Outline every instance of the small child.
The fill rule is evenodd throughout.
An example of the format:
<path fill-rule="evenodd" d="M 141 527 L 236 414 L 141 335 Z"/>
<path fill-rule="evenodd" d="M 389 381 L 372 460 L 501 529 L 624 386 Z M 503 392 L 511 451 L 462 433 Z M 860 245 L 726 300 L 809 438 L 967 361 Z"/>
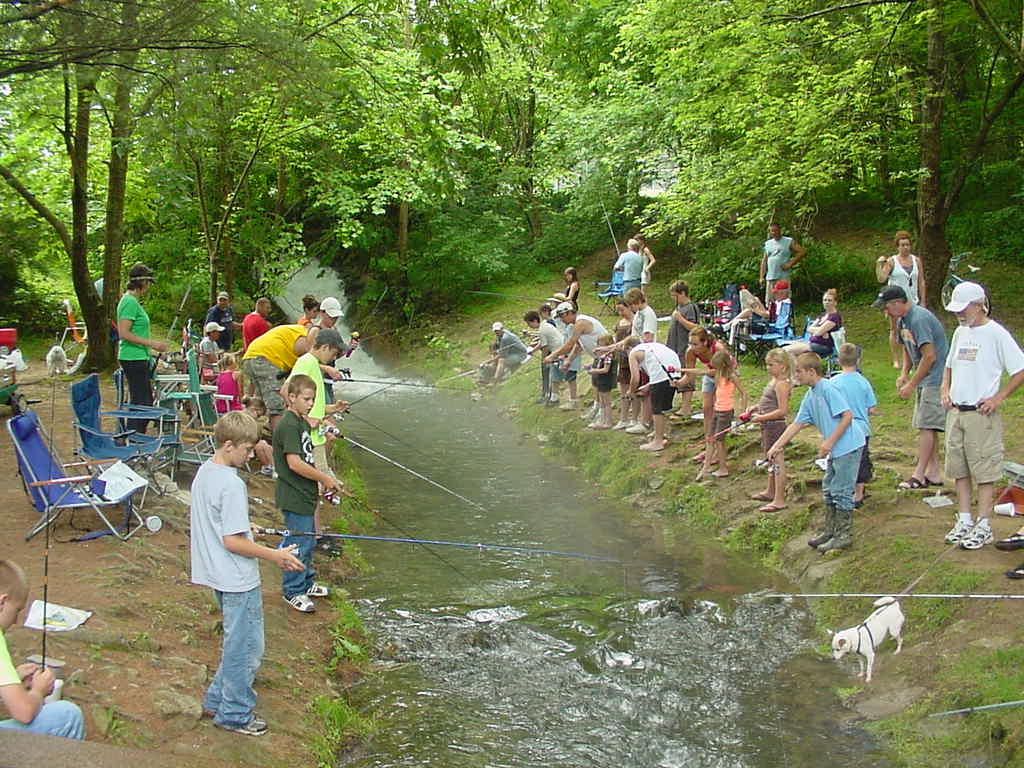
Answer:
<path fill-rule="evenodd" d="M 215 406 L 218 413 L 223 414 L 229 411 L 243 410 L 243 405 L 241 401 L 242 383 L 242 375 L 239 369 L 237 354 L 233 353 L 225 353 L 221 361 L 221 371 L 216 375 L 217 395 L 231 396 L 229 401 L 226 397 L 215 397 Z"/>
<path fill-rule="evenodd" d="M 218 342 L 221 333 L 225 328 L 212 320 L 203 327 L 205 336 L 199 345 L 199 365 L 202 381 L 206 383 L 211 383 L 216 379 L 218 366 L 222 352 Z"/>
<path fill-rule="evenodd" d="M 854 509 L 862 506 L 866 483 L 872 479 L 873 468 L 869 453 L 870 427 L 870 417 L 874 414 L 877 404 L 877 399 L 871 384 L 857 369 L 860 361 L 859 349 L 854 345 L 847 343 L 840 346 L 838 353 L 838 361 L 843 372 L 833 377 L 832 381 L 844 394 L 854 414 L 854 422 L 860 426 L 865 436 L 865 440 L 854 490 Z"/>
<path fill-rule="evenodd" d="M 251 736 L 259 736 L 267 732 L 267 723 L 254 715 L 256 697 L 252 685 L 262 657 L 264 645 L 263 609 L 258 558 L 268 560 L 284 571 L 301 572 L 304 568 L 290 547 L 275 549 L 256 544 L 252 539 L 247 490 L 237 471 L 247 461 L 258 438 L 258 427 L 254 419 L 244 412 L 232 412 L 219 419 L 214 430 L 215 455 L 200 467 L 191 486 L 191 583 L 210 587 L 223 613 L 223 648 L 221 662 L 204 697 L 203 708 L 213 714 L 214 724 L 223 729 Z"/>
<path fill-rule="evenodd" d="M 29 591 L 28 581 L 22 569 L 11 560 L 0 560 L 0 698 L 11 718 L 0 722 L 0 728 L 82 740 L 85 736 L 83 717 L 79 706 L 67 701 L 43 702 L 54 686 L 54 675 L 48 667 L 40 668 L 31 662 L 14 667 L 7 646 L 5 634 L 17 621 L 27 602 Z"/>
<path fill-rule="evenodd" d="M 273 451 L 271 446 L 262 436 L 264 427 L 268 424 L 267 409 L 263 400 L 259 397 L 251 396 L 243 399 L 244 412 L 251 416 L 257 423 L 257 441 L 253 447 L 253 452 L 261 466 L 261 473 L 267 476 L 276 477 L 274 472 Z"/>
<path fill-rule="evenodd" d="M 715 373 L 714 413 L 709 442 L 706 447 L 704 463 L 698 477 L 708 473 L 717 478 L 724 478 L 730 474 L 727 464 L 727 454 L 725 446 L 725 436 L 731 427 L 735 413 L 735 395 L 738 390 L 741 397 L 740 411 L 746 411 L 748 396 L 739 378 L 736 368 L 736 360 L 727 349 L 720 349 L 711 356 L 710 367 Z M 712 469 L 717 462 L 718 469 L 712 472 Z"/>
<path fill-rule="evenodd" d="M 303 614 L 316 611 L 310 597 L 327 597 L 330 591 L 326 585 L 314 581 L 315 573 L 312 564 L 315 536 L 315 516 L 319 500 L 318 483 L 327 491 L 344 492 L 342 484 L 334 477 L 316 469 L 309 424 L 306 418 L 312 408 L 316 393 L 316 385 L 308 375 L 296 374 L 287 381 L 283 390 L 287 409 L 276 425 L 273 436 L 274 464 L 278 474 L 275 496 L 276 506 L 283 512 L 285 528 L 300 535 L 287 536 L 282 543 L 283 547 L 294 545 L 296 554 L 305 567 L 301 572 L 286 572 L 283 576 L 282 585 L 284 601 Z"/>
<path fill-rule="evenodd" d="M 765 355 L 765 363 L 770 379 L 757 404 L 740 418 L 761 425 L 762 447 L 766 455 L 768 451 L 785 430 L 791 392 L 793 369 L 792 358 L 784 349 L 774 348 Z M 767 489 L 750 497 L 755 500 L 769 502 L 757 510 L 761 512 L 776 512 L 786 509 L 785 501 L 786 479 L 784 452 L 780 452 L 769 473 Z"/>
<path fill-rule="evenodd" d="M 618 372 L 618 362 L 615 351 L 610 351 L 605 354 L 595 358 L 593 363 L 589 368 L 592 380 L 592 384 L 596 392 L 596 400 L 598 407 L 598 414 L 588 428 L 596 430 L 607 430 L 612 428 L 611 401 L 611 392 L 615 385 Z M 605 334 L 598 338 L 596 347 L 610 347 L 614 342 L 611 334 Z"/>
<path fill-rule="evenodd" d="M 812 424 L 817 427 L 823 439 L 818 451 L 818 458 L 828 457 L 828 464 L 822 487 L 826 511 L 824 531 L 809 540 L 808 544 L 822 552 L 849 548 L 852 544 L 853 493 L 865 437 L 859 425 L 854 423 L 853 412 L 841 390 L 831 380 L 824 378 L 821 358 L 812 352 L 806 352 L 796 357 L 795 376 L 798 384 L 808 387 L 795 420 L 768 451 L 768 461 L 774 460 L 790 440 L 807 425 Z"/>
<path fill-rule="evenodd" d="M 617 379 L 620 395 L 620 408 L 619 421 L 613 426 L 613 430 L 627 429 L 637 423 L 637 417 L 639 413 L 639 401 L 630 394 L 630 378 L 629 353 L 635 344 L 629 346 L 627 341 L 631 335 L 633 313 L 624 300 L 620 299 L 616 304 L 616 311 L 620 317 L 614 331 L 614 342 L 627 342 L 624 347 L 616 350 L 618 372 Z"/>

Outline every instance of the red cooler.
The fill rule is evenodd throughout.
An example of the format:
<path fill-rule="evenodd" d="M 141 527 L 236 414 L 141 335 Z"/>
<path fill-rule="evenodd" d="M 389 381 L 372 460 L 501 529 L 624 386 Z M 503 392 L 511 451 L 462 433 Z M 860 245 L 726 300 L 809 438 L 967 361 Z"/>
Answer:
<path fill-rule="evenodd" d="M 9 350 L 14 350 L 17 345 L 17 329 L 13 328 L 0 328 L 0 347 L 5 347 Z"/>

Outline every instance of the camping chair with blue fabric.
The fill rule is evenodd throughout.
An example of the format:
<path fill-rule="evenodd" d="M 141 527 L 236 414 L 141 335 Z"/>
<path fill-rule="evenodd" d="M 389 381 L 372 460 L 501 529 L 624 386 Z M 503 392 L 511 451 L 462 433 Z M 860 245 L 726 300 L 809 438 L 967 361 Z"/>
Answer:
<path fill-rule="evenodd" d="M 143 524 L 132 497 L 140 490 L 145 497 L 146 481 L 115 461 L 84 461 L 65 465 L 53 448 L 52 441 L 39 421 L 37 414 L 30 409 L 8 420 L 7 428 L 13 444 L 24 488 L 32 504 L 40 515 L 38 522 L 29 530 L 26 540 L 53 523 L 63 510 L 92 509 L 111 533 L 122 540 L 129 539 Z M 122 468 L 117 471 L 124 483 L 115 483 L 92 474 L 99 466 L 111 464 Z M 104 512 L 105 508 L 123 504 L 125 511 L 124 523 L 119 527 L 115 526 Z M 74 467 L 79 474 L 69 476 L 66 471 Z"/>
<path fill-rule="evenodd" d="M 71 401 L 76 420 L 74 426 L 80 442 L 75 452 L 90 460 L 110 459 L 123 461 L 140 469 L 150 476 L 161 468 L 173 466 L 175 443 L 174 438 L 157 437 L 149 439 L 132 430 L 124 430 L 117 432 L 106 432 L 102 431 L 101 416 L 106 415 L 120 419 L 137 419 L 142 414 L 138 409 L 100 412 L 101 398 L 98 374 L 92 374 L 71 386 Z M 154 415 L 163 409 L 149 409 Z M 173 413 L 164 412 L 168 418 L 173 418 Z"/>
<path fill-rule="evenodd" d="M 792 322 L 792 302 L 785 301 L 772 306 L 778 306 L 779 310 L 774 318 L 763 320 L 759 318 L 753 318 L 747 331 L 737 334 L 737 347 L 740 352 L 752 352 L 760 359 L 772 348 L 784 345 L 795 338 Z"/>
<path fill-rule="evenodd" d="M 610 282 L 595 282 L 595 287 L 599 288 L 604 287 L 606 290 L 600 291 L 596 294 L 598 298 L 602 300 L 602 311 L 606 309 L 611 313 L 614 314 L 616 300 L 623 295 L 624 274 L 621 270 L 613 271 Z"/>

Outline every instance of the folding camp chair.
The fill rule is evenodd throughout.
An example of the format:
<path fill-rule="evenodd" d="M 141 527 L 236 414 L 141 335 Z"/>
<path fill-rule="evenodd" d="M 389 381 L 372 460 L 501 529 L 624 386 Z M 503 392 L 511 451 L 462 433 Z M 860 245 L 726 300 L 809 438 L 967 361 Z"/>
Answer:
<path fill-rule="evenodd" d="M 110 461 L 63 464 L 52 447 L 52 441 L 40 423 L 37 414 L 30 409 L 8 420 L 7 429 L 13 443 L 24 488 L 31 502 L 41 516 L 26 536 L 26 541 L 53 522 L 64 509 L 92 509 L 114 536 L 125 541 L 144 524 L 131 499 L 141 489 L 144 499 L 147 482 L 124 465 Z M 92 474 L 90 468 L 111 463 L 119 467 L 117 474 L 125 483 L 107 481 Z M 125 505 L 125 521 L 120 529 L 114 526 L 102 510 L 108 506 Z M 80 475 L 68 476 L 65 470 L 72 467 L 81 468 Z"/>
<path fill-rule="evenodd" d="M 769 322 L 757 322 L 757 318 L 753 319 L 750 328 L 747 332 L 737 334 L 738 349 L 742 352 L 753 352 L 758 358 L 762 358 L 771 348 L 782 346 L 787 342 L 794 340 L 794 333 L 792 323 L 792 305 L 790 301 L 781 302 L 780 310 L 775 318 Z"/>
<path fill-rule="evenodd" d="M 76 453 L 90 460 L 114 459 L 145 468 L 145 472 L 151 476 L 158 469 L 172 466 L 176 439 L 172 436 L 167 437 L 159 436 L 150 438 L 130 430 L 115 432 L 103 432 L 101 424 L 101 415 L 107 415 L 120 419 L 136 419 L 145 413 L 159 419 L 174 418 L 173 412 L 150 408 L 100 412 L 101 398 L 98 374 L 92 374 L 71 386 L 71 401 L 76 420 L 74 424 L 79 441 Z"/>
<path fill-rule="evenodd" d="M 703 314 L 710 315 L 709 329 L 714 334 L 725 340 L 729 337 L 728 325 L 731 320 L 738 315 L 741 309 L 740 303 L 739 288 L 736 284 L 729 283 L 724 286 L 721 298 L 717 300 L 701 302 Z"/>
<path fill-rule="evenodd" d="M 606 290 L 597 292 L 597 297 L 602 300 L 602 311 L 606 309 L 613 314 L 616 300 L 623 295 L 624 272 L 620 271 L 613 271 L 610 282 L 596 282 L 594 287 L 605 287 Z"/>

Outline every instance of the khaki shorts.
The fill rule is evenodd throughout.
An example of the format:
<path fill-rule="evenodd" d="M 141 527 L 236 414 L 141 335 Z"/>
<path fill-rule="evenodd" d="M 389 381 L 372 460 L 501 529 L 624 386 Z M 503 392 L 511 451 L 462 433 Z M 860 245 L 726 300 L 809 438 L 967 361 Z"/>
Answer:
<path fill-rule="evenodd" d="M 1003 423 L 1000 413 L 985 415 L 978 411 L 963 412 L 953 409 L 947 412 L 945 447 L 945 475 L 953 480 L 970 476 L 977 484 L 993 483 L 1002 479 L 1003 447 Z"/>
<path fill-rule="evenodd" d="M 283 371 L 263 357 L 253 357 L 243 361 L 243 371 L 247 381 L 251 382 L 257 396 L 264 401 L 269 415 L 280 415 L 285 409 L 285 404 L 279 393 L 284 380 L 279 377 Z"/>
<path fill-rule="evenodd" d="M 314 461 L 314 465 L 317 470 L 333 478 L 337 479 L 336 475 L 328 462 L 327 448 L 330 443 L 313 446 Z"/>
<path fill-rule="evenodd" d="M 912 423 L 913 428 L 940 431 L 944 431 L 947 417 L 946 409 L 942 406 L 939 387 L 921 387 L 916 390 L 916 400 Z"/>

